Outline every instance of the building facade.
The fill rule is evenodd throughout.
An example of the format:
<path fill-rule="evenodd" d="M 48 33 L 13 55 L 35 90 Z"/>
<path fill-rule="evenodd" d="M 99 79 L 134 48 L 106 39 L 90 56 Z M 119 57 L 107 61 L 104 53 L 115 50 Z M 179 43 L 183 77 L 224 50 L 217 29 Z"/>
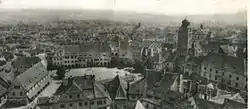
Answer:
<path fill-rule="evenodd" d="M 201 73 L 200 75 L 212 81 L 218 82 L 220 86 L 223 86 L 232 88 L 236 89 L 241 90 L 245 89 L 246 79 L 247 78 L 245 68 L 245 59 L 236 57 L 229 56 L 218 54 L 209 54 L 209 55 L 205 57 L 201 64 Z"/>

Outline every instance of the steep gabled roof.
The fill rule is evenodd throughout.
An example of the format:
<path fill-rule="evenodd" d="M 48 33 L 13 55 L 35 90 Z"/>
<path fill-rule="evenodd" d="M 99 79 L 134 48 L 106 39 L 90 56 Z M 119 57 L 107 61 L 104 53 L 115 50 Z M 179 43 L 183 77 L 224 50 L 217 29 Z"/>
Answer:
<path fill-rule="evenodd" d="M 247 109 L 248 105 L 247 107 L 247 104 L 240 103 L 229 99 L 225 99 L 224 103 L 222 105 L 223 109 Z"/>
<path fill-rule="evenodd" d="M 94 76 L 92 75 L 87 75 L 83 76 L 80 76 L 69 78 L 66 80 L 63 81 L 67 81 L 60 86 L 55 94 L 56 96 L 54 97 L 55 101 L 59 100 L 63 100 L 63 96 L 67 96 L 67 94 L 77 93 L 81 93 L 85 99 L 90 99 L 106 97 L 109 98 L 109 95 L 105 92 L 104 88 L 101 83 L 95 81 Z M 57 99 L 56 97 L 57 95 Z"/>
<path fill-rule="evenodd" d="M 119 85 L 116 93 L 115 99 L 126 99 L 127 97 L 127 93 L 125 89 L 121 87 L 123 86 Z"/>
<path fill-rule="evenodd" d="M 107 86 L 108 92 L 109 92 L 112 99 L 120 98 L 123 97 L 121 98 L 127 97 L 127 92 L 126 94 L 127 90 L 127 87 L 128 89 L 127 83 L 124 79 L 120 78 L 120 76 L 118 75 L 110 81 L 108 82 Z"/>
<path fill-rule="evenodd" d="M 164 77 L 160 80 L 159 85 L 156 86 L 154 90 L 155 92 L 162 93 L 166 93 L 163 91 L 165 91 L 169 90 L 171 86 L 174 82 L 176 79 L 177 81 L 178 74 L 170 73 L 165 73 Z"/>
<path fill-rule="evenodd" d="M 133 109 L 146 109 L 138 99 L 135 106 Z"/>
<path fill-rule="evenodd" d="M 132 94 L 143 94 L 145 92 L 147 83 L 146 78 L 143 78 L 129 85 L 129 92 L 127 93 Z"/>
<path fill-rule="evenodd" d="M 195 103 L 199 109 L 218 109 L 222 107 L 222 105 L 214 103 L 210 101 L 203 99 L 201 99 L 194 97 Z"/>

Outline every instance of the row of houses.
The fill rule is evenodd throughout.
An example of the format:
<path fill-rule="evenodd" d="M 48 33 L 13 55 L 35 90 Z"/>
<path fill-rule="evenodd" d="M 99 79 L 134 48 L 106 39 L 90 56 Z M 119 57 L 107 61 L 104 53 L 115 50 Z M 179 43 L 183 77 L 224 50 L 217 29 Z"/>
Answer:
<path fill-rule="evenodd" d="M 218 46 L 213 44 L 207 43 L 209 44 L 203 44 L 204 46 L 208 46 L 201 50 L 201 55 L 194 55 L 180 56 L 178 52 L 175 48 L 175 45 L 171 44 L 166 44 L 159 42 L 154 42 L 148 47 L 144 47 L 141 51 L 141 56 L 144 57 L 148 57 L 143 59 L 145 59 L 150 58 L 151 62 L 152 69 L 158 70 L 162 70 L 178 72 L 186 75 L 190 75 L 194 73 L 199 75 L 205 77 L 211 81 L 213 81 L 216 83 L 222 83 L 220 86 L 228 87 L 239 90 L 246 90 L 247 83 L 246 81 L 247 75 L 246 77 L 247 67 L 247 62 L 246 58 L 233 55 L 229 55 L 223 51 L 219 45 Z"/>
<path fill-rule="evenodd" d="M 1 103 L 4 103 L 0 106 L 3 108 L 8 108 L 25 106 L 29 105 L 31 106 L 35 106 L 36 103 L 35 100 L 41 93 L 41 92 L 45 90 L 46 87 L 50 84 L 52 80 L 51 75 L 52 73 L 48 71 L 47 70 L 47 66 L 44 61 L 40 61 L 30 66 L 25 67 L 20 70 L 18 68 L 23 65 L 15 66 L 13 66 L 13 68 L 11 72 L 9 72 L 13 74 L 13 80 L 9 81 L 7 81 L 4 79 L 2 79 L 1 84 L 3 88 L 1 95 L 2 98 Z M 19 73 L 17 74 L 13 72 L 19 71 Z M 5 72 L 1 72 L 2 75 Z M 3 78 L 3 76 L 0 77 Z M 25 66 L 28 64 L 24 65 Z"/>
<path fill-rule="evenodd" d="M 52 65 L 56 66 L 60 66 L 69 68 L 80 67 L 87 67 L 92 65 L 99 66 L 107 66 L 110 64 L 111 58 L 111 50 L 108 44 L 103 44 L 98 42 L 96 43 L 92 43 L 81 45 L 64 45 L 61 49 L 54 53 L 49 53 L 47 54 L 48 62 L 52 63 Z"/>
<path fill-rule="evenodd" d="M 147 74 L 141 79 L 137 81 L 128 82 L 121 78 L 122 77 L 117 76 L 113 79 L 105 84 L 108 93 L 110 93 L 110 98 L 114 101 L 110 108 L 117 109 L 119 108 L 124 109 L 134 109 L 134 107 L 138 105 L 145 109 L 176 109 L 174 108 L 180 109 L 187 108 L 188 105 L 191 109 L 204 108 L 210 107 L 217 108 L 223 108 L 225 109 L 229 107 L 238 108 L 246 108 L 246 99 L 243 93 L 233 93 L 224 91 L 220 89 L 212 83 L 207 82 L 203 77 L 196 75 L 199 77 L 196 80 L 186 76 L 181 75 L 176 73 L 155 71 L 156 70 L 147 70 Z M 231 105 L 230 102 L 233 102 L 239 105 L 235 106 Z M 200 103 L 206 104 L 202 106 Z M 231 96 L 223 97 L 227 95 Z"/>
<path fill-rule="evenodd" d="M 51 97 L 42 97 L 38 99 L 38 102 L 37 109 L 84 109 L 106 109 L 110 106 L 112 102 L 108 94 L 101 83 L 95 80 L 95 76 L 93 75 L 83 75 L 85 76 L 75 77 L 71 77 L 63 80 L 63 81 L 61 85 L 57 90 L 55 94 Z"/>

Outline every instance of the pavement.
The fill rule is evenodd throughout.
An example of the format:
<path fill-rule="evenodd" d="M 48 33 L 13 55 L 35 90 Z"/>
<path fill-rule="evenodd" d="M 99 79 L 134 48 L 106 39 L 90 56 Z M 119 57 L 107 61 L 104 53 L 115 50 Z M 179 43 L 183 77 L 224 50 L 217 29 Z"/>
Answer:
<path fill-rule="evenodd" d="M 85 74 L 90 75 L 95 75 L 97 81 L 100 81 L 114 78 L 117 74 L 118 75 L 122 77 L 126 76 L 124 75 L 128 75 L 131 73 L 129 72 L 124 70 L 120 70 L 116 68 L 107 68 L 101 67 L 97 67 L 95 68 L 86 68 L 72 69 L 68 72 L 65 74 L 66 78 L 71 76 L 75 77 L 73 76 L 84 76 Z"/>

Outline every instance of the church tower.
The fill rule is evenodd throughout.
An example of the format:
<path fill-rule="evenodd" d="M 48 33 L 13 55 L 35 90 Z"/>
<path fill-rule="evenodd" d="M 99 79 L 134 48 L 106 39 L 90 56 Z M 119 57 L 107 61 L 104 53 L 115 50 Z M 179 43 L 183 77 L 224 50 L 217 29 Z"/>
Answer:
<path fill-rule="evenodd" d="M 178 42 L 177 51 L 179 55 L 184 56 L 188 55 L 189 43 L 189 39 L 190 41 L 189 37 L 191 37 L 192 33 L 191 34 L 191 29 L 189 28 L 190 22 L 185 18 L 182 22 L 182 24 L 180 28 L 179 27 L 178 36 Z"/>

